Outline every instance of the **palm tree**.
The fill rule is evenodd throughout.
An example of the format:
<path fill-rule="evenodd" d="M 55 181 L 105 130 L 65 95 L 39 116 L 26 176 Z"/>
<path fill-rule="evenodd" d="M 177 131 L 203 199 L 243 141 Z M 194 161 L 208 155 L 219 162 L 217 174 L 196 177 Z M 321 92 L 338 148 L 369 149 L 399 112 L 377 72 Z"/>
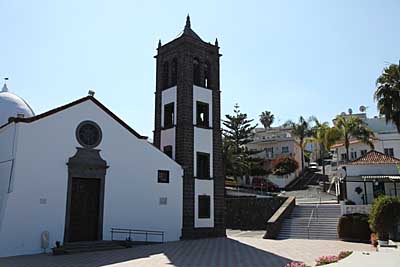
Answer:
<path fill-rule="evenodd" d="M 265 129 L 270 128 L 270 127 L 274 121 L 274 115 L 269 111 L 265 111 L 261 113 L 260 117 L 260 121 L 262 125 L 263 125 Z"/>
<path fill-rule="evenodd" d="M 299 140 L 299 144 L 301 148 L 301 170 L 304 171 L 304 150 L 306 143 L 305 141 L 307 137 L 310 137 L 311 135 L 310 123 L 312 119 L 311 118 L 307 120 L 303 118 L 301 115 L 297 123 L 289 120 L 284 125 L 284 127 L 290 127 L 291 129 L 292 134 Z"/>
<path fill-rule="evenodd" d="M 374 100 L 377 101 L 377 107 L 380 114 L 385 116 L 386 122 L 392 121 L 396 125 L 398 133 L 400 133 L 400 61 L 399 65 L 393 64 L 385 68 L 383 72 L 376 82 L 377 88 L 374 94 Z"/>
<path fill-rule="evenodd" d="M 312 136 L 311 138 L 306 139 L 306 142 L 318 143 L 320 150 L 320 157 L 322 160 L 322 166 L 323 174 L 325 174 L 325 163 L 324 159 L 326 155 L 326 153 L 330 151 L 331 146 L 337 142 L 341 137 L 341 133 L 337 128 L 329 126 L 328 122 L 320 123 L 316 118 L 312 118 L 315 123 L 315 127 L 314 125 L 311 130 Z"/>
<path fill-rule="evenodd" d="M 364 143 L 368 145 L 373 149 L 374 147 L 373 142 L 370 140 L 375 136 L 372 130 L 368 128 L 368 127 L 364 121 L 358 117 L 352 116 L 344 116 L 338 115 L 335 120 L 335 127 L 340 130 L 341 134 L 341 138 L 344 142 L 346 149 L 347 160 L 349 160 L 349 148 L 351 139 L 357 139 Z"/>

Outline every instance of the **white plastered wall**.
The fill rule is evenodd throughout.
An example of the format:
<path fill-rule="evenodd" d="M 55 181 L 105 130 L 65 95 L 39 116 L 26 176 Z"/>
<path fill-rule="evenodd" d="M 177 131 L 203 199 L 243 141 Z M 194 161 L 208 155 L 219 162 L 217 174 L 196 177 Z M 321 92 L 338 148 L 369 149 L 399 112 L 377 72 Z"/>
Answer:
<path fill-rule="evenodd" d="M 212 127 L 212 121 L 213 115 L 212 117 L 213 112 L 212 107 L 212 91 L 209 89 L 204 88 L 197 86 L 193 86 L 193 125 L 196 125 L 196 116 L 197 112 L 196 107 L 197 101 L 210 104 L 209 105 L 209 127 Z"/>
<path fill-rule="evenodd" d="M 102 130 L 103 139 L 98 148 L 103 159 L 107 161 L 108 168 L 105 181 L 103 229 L 103 240 L 109 240 L 111 227 L 165 231 L 165 241 L 179 240 L 181 234 L 182 222 L 182 180 L 183 170 L 178 164 L 145 140 L 136 137 L 92 102 L 88 100 L 78 105 L 31 123 L 18 123 L 19 129 L 18 142 L 12 192 L 8 196 L 0 237 L 0 257 L 15 255 L 40 253 L 40 235 L 45 230 L 50 232 L 50 247 L 54 246 L 56 240 L 63 242 L 64 237 L 68 172 L 67 164 L 69 157 L 75 155 L 78 144 L 75 137 L 75 130 L 79 123 L 85 120 L 91 120 L 97 123 Z M 159 169 L 170 171 L 170 183 L 166 184 L 157 183 L 157 173 Z M 167 205 L 159 205 L 160 197 L 167 197 Z M 45 204 L 39 202 L 45 199 Z"/>
<path fill-rule="evenodd" d="M 195 228 L 206 227 L 214 227 L 214 180 L 207 180 L 195 179 Z M 213 177 L 213 140 L 212 129 L 208 129 L 196 127 L 194 127 L 194 176 L 197 177 L 197 152 L 209 153 L 210 157 L 210 177 Z M 193 125 L 196 125 L 196 117 L 197 112 L 196 107 L 196 102 L 199 101 L 209 104 L 209 127 L 212 127 L 212 90 L 203 88 L 197 86 L 193 86 Z M 204 218 L 200 219 L 198 215 L 198 195 L 210 195 L 210 218 Z"/>
<path fill-rule="evenodd" d="M 13 123 L 6 126 L 0 130 L 0 232 L 2 228 L 2 224 L 4 216 L 5 208 L 6 207 L 9 188 L 9 184 L 12 176 L 12 168 L 14 160 L 14 147 L 17 131 L 17 125 Z"/>
<path fill-rule="evenodd" d="M 346 182 L 347 198 L 352 201 L 354 201 L 356 205 L 364 205 L 363 198 L 365 194 L 366 193 L 367 195 L 367 199 L 369 203 L 371 203 L 373 199 L 373 186 L 371 182 L 366 183 L 366 187 L 367 193 L 366 191 L 365 193 L 364 183 L 362 182 Z M 358 186 L 362 189 L 362 192 L 359 194 L 355 191 Z"/>
<path fill-rule="evenodd" d="M 175 85 L 174 87 L 172 87 L 163 91 L 162 90 L 161 101 L 161 105 L 162 103 L 161 110 L 161 127 L 164 127 L 164 106 L 172 102 L 174 103 L 174 124 L 176 124 L 177 114 L 176 112 L 177 110 L 176 96 L 177 88 Z"/>
<path fill-rule="evenodd" d="M 172 158 L 175 159 L 176 143 L 175 145 L 176 130 L 175 126 L 177 117 L 177 112 L 176 114 L 177 109 L 176 96 L 176 86 L 175 86 L 163 91 L 162 92 L 162 97 L 161 126 L 164 127 L 164 105 L 168 104 L 172 102 L 174 103 L 174 127 L 167 129 L 162 129 L 161 132 L 160 148 L 162 151 L 164 147 L 169 145 L 172 146 Z"/>

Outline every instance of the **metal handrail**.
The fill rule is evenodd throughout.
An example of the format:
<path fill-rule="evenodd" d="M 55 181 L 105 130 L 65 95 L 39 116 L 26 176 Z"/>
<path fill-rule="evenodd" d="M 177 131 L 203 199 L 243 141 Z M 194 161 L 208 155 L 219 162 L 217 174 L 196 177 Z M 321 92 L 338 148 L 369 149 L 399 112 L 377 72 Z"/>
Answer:
<path fill-rule="evenodd" d="M 318 223 L 319 221 L 319 217 L 318 210 L 319 206 L 321 203 L 321 197 L 320 199 L 320 203 L 317 203 L 315 207 L 315 208 L 312 209 L 309 219 L 307 227 L 308 237 L 309 240 L 310 238 L 310 230 L 312 219 L 314 216 L 314 212 L 315 214 L 315 216 L 317 220 Z"/>
<path fill-rule="evenodd" d="M 128 240 L 130 241 L 132 240 L 132 236 L 136 234 L 141 235 L 145 235 L 145 241 L 148 242 L 148 237 L 151 236 L 161 236 L 162 242 L 163 244 L 164 242 L 164 233 L 163 231 L 145 230 L 130 229 L 118 228 L 111 228 L 111 240 L 114 241 L 114 234 L 120 233 L 124 234 L 128 234 Z"/>
<path fill-rule="evenodd" d="M 311 213 L 309 219 L 307 229 L 308 235 L 308 239 L 310 239 L 310 226 L 311 222 L 314 212 L 315 208 L 314 208 Z"/>

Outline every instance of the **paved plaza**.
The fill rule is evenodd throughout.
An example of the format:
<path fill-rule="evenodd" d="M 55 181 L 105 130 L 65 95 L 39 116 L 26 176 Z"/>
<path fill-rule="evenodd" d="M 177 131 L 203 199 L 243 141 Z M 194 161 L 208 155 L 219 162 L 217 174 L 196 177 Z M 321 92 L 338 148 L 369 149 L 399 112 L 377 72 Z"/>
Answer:
<path fill-rule="evenodd" d="M 264 232 L 250 232 L 230 231 L 227 238 L 188 240 L 155 245 L 139 246 L 133 248 L 99 252 L 92 252 L 68 255 L 56 256 L 45 254 L 4 258 L 0 259 L 0 266 L 25 267 L 44 267 L 83 266 L 87 267 L 104 266 L 124 267 L 131 266 L 139 267 L 172 266 L 182 267 L 197 266 L 257 266 L 280 267 L 293 260 L 304 261 L 313 266 L 315 258 L 324 255 L 336 255 L 343 250 L 366 251 L 373 251 L 372 247 L 367 244 L 350 243 L 338 241 L 308 240 L 289 239 L 285 240 L 266 240 L 261 238 Z"/>

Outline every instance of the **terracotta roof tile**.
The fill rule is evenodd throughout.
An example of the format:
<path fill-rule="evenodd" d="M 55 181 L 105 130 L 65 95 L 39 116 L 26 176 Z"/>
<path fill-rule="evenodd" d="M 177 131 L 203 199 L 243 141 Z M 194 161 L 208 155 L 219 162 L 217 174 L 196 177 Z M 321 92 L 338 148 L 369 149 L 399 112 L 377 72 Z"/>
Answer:
<path fill-rule="evenodd" d="M 349 164 L 352 165 L 358 165 L 377 164 L 400 164 L 400 159 L 386 155 L 383 153 L 373 150 L 371 150 L 366 154 L 357 159 L 350 162 Z"/>

